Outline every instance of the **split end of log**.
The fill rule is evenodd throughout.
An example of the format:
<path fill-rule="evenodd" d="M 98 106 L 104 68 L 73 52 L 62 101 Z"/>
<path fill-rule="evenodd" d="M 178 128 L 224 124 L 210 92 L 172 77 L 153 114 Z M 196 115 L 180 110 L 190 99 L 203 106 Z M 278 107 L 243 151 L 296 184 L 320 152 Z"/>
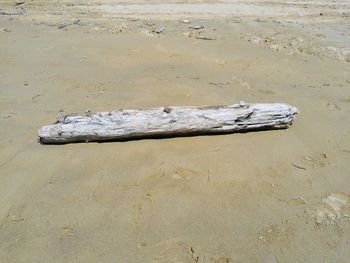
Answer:
<path fill-rule="evenodd" d="M 58 144 L 76 142 L 107 141 L 114 140 L 126 140 L 155 137 L 166 137 L 185 136 L 205 134 L 219 134 L 239 132 L 246 132 L 256 130 L 281 129 L 287 128 L 294 122 L 295 116 L 298 112 L 297 108 L 286 104 L 278 103 L 270 103 L 251 104 L 240 102 L 239 104 L 220 106 L 192 107 L 185 107 L 171 106 L 139 110 L 119 110 L 111 112 L 103 112 L 87 115 L 89 116 L 71 116 L 67 115 L 60 118 L 55 124 L 42 127 L 39 131 L 39 141 L 44 144 Z"/>

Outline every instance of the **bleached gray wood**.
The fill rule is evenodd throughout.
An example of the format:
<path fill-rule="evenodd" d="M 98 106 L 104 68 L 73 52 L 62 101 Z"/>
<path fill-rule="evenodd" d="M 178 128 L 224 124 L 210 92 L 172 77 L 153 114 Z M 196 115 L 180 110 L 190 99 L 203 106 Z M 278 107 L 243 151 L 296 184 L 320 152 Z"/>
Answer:
<path fill-rule="evenodd" d="M 241 132 L 254 130 L 277 129 L 287 128 L 293 123 L 297 109 L 289 105 L 280 103 L 266 104 L 250 104 L 242 102 L 238 104 L 223 106 L 189 107 L 165 107 L 137 110 L 119 110 L 111 112 L 103 112 L 92 114 L 89 116 L 63 116 L 55 124 L 42 127 L 39 131 L 40 142 L 47 144 L 54 144 L 76 142 L 105 141 L 108 140 L 126 140 L 130 139 L 163 136 L 179 136 L 201 134 L 211 134 Z"/>

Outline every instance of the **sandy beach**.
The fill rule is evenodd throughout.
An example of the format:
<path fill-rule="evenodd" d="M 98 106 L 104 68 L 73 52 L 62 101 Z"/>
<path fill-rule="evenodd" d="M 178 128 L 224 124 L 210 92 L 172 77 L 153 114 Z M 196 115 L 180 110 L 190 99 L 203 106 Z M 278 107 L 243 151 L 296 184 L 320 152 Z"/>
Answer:
<path fill-rule="evenodd" d="M 106 1 L 2 1 L 0 8 L 0 262 L 46 263 L 77 262 L 181 262 L 188 263 L 261 262 L 265 263 L 300 262 L 349 262 L 350 255 L 350 1 L 344 1 L 159 1 Z M 61 145 L 43 145 L 38 142 L 38 128 L 55 122 L 61 115 L 174 105 L 191 106 L 231 104 L 242 100 L 254 103 L 283 101 L 300 109 L 295 122 L 289 129 L 234 134 L 98 143 L 81 143 Z"/>

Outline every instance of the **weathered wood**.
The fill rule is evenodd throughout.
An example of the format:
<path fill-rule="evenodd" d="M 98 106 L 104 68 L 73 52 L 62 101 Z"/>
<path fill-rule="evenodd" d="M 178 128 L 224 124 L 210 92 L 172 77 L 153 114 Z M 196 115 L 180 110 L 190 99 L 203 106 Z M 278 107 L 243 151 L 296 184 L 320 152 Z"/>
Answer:
<path fill-rule="evenodd" d="M 39 131 L 40 142 L 47 144 L 54 144 L 76 142 L 103 141 L 112 140 L 126 140 L 130 139 L 163 136 L 181 136 L 201 134 L 212 134 L 242 132 L 254 130 L 279 129 L 287 128 L 293 123 L 297 109 L 289 105 L 280 103 L 266 104 L 248 104 L 242 102 L 238 104 L 223 106 L 191 107 L 164 107 L 139 110 L 119 110 L 111 112 L 103 112 L 87 115 L 89 116 L 63 116 L 56 123 L 52 125 L 42 127 Z"/>

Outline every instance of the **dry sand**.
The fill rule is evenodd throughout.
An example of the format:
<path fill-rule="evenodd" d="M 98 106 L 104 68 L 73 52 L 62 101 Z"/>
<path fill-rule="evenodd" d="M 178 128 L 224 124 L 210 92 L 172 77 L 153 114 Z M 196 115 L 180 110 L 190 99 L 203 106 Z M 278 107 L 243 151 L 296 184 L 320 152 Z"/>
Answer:
<path fill-rule="evenodd" d="M 126 1 L 28 1 L 16 6 L 14 1 L 0 1 L 0 262 L 7 262 L 298 262 L 349 262 L 350 252 L 349 196 L 350 192 L 350 2 L 338 1 L 165 1 L 139 1 L 129 5 Z M 74 144 L 55 146 L 40 145 L 37 141 L 37 131 L 40 126 L 51 123 L 61 115 L 87 111 L 107 111 L 119 108 L 138 108 L 167 105 L 201 105 L 234 103 L 240 100 L 255 102 L 285 102 L 298 107 L 300 112 L 294 125 L 289 130 L 226 135 L 103 143 Z M 188 27 L 200 25 L 205 28 L 195 30 Z M 154 32 L 163 27 L 164 31 L 159 34 Z"/>

